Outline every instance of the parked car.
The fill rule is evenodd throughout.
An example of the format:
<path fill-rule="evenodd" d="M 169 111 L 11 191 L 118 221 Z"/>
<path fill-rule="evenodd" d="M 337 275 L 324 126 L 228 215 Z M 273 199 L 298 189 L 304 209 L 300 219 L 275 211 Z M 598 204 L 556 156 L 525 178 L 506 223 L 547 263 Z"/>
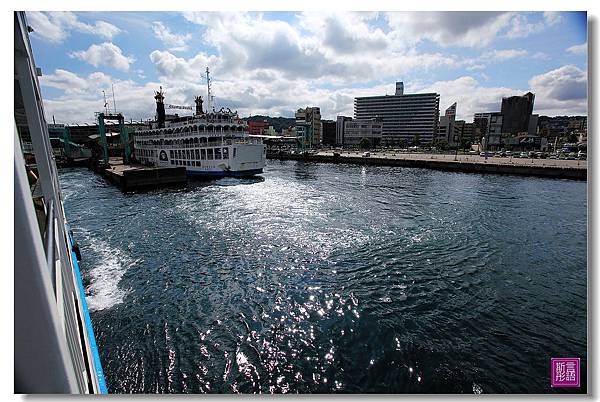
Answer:
<path fill-rule="evenodd" d="M 513 155 L 512 153 L 512 158 L 520 158 L 521 156 L 521 154 L 517 152 L 516 151 Z"/>
<path fill-rule="evenodd" d="M 571 152 L 567 155 L 566 159 L 569 160 L 575 160 L 577 158 L 577 154 L 575 152 Z"/>
<path fill-rule="evenodd" d="M 528 158 L 529 156 L 529 154 L 528 153 L 523 151 L 523 152 L 520 153 L 520 157 L 523 158 Z"/>
<path fill-rule="evenodd" d="M 511 157 L 513 156 L 512 151 L 506 151 L 505 154 L 506 157 Z"/>
<path fill-rule="evenodd" d="M 558 159 L 558 157 L 556 153 L 551 153 L 548 158 L 551 159 Z"/>
<path fill-rule="evenodd" d="M 362 155 L 362 157 L 370 157 L 370 153 L 368 152 L 364 152 Z"/>
<path fill-rule="evenodd" d="M 586 160 L 587 158 L 587 154 L 583 152 L 579 152 L 578 155 L 578 159 L 581 160 Z"/>
<path fill-rule="evenodd" d="M 547 154 L 544 152 L 543 152 L 540 151 L 535 153 L 537 158 L 544 159 L 548 158 L 547 157 Z"/>

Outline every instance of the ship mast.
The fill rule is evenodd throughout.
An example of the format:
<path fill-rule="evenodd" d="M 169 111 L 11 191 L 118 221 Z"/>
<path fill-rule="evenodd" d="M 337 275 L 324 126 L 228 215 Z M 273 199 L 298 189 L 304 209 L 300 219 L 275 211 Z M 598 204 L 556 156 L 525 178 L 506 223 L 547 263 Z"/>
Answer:
<path fill-rule="evenodd" d="M 211 87 L 211 83 L 209 73 L 209 68 L 207 65 L 206 70 L 207 90 L 207 111 L 209 114 L 212 110 L 211 111 L 212 102 Z"/>

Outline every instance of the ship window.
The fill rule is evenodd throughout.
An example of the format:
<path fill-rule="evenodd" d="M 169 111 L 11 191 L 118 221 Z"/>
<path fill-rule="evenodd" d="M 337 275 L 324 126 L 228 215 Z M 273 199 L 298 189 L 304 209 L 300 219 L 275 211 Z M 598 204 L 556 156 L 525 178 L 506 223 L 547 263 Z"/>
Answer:
<path fill-rule="evenodd" d="M 205 149 L 201 149 L 201 160 L 205 160 L 206 158 L 206 151 Z"/>
<path fill-rule="evenodd" d="M 170 161 L 173 166 L 174 164 L 174 160 L 172 160 Z"/>
<path fill-rule="evenodd" d="M 213 156 L 213 150 L 214 149 L 210 148 L 208 149 L 207 150 L 207 158 L 208 160 L 212 160 L 214 159 Z"/>
<path fill-rule="evenodd" d="M 216 148 L 214 149 L 215 155 L 215 159 L 221 159 L 221 148 Z"/>
<path fill-rule="evenodd" d="M 172 159 L 174 157 L 174 153 L 173 150 L 170 150 L 170 158 Z"/>
<path fill-rule="evenodd" d="M 190 156 L 190 150 L 186 150 L 186 159 L 191 159 Z"/>
<path fill-rule="evenodd" d="M 199 160 L 200 158 L 199 154 L 199 150 L 197 149 L 195 149 L 195 159 Z"/>
<path fill-rule="evenodd" d="M 228 148 L 223 148 L 223 159 L 229 159 L 229 157 Z"/>
<path fill-rule="evenodd" d="M 236 152 L 237 148 L 233 148 L 233 158 L 237 157 L 236 156 Z"/>
<path fill-rule="evenodd" d="M 186 161 L 186 166 L 190 166 L 190 161 Z"/>

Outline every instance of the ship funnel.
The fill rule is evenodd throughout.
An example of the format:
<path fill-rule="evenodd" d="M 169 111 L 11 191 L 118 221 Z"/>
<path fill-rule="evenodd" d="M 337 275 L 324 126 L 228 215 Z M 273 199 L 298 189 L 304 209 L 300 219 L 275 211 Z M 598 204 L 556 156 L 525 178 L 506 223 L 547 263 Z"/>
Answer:
<path fill-rule="evenodd" d="M 156 101 L 156 119 L 158 123 L 158 127 L 160 128 L 164 128 L 165 124 L 165 116 L 164 97 L 164 93 L 161 86 L 159 91 L 155 91 L 155 95 L 154 97 Z"/>
<path fill-rule="evenodd" d="M 204 114 L 203 109 L 203 100 L 201 96 L 196 96 L 195 99 L 196 106 L 196 110 L 195 114 L 198 116 L 200 116 Z"/>

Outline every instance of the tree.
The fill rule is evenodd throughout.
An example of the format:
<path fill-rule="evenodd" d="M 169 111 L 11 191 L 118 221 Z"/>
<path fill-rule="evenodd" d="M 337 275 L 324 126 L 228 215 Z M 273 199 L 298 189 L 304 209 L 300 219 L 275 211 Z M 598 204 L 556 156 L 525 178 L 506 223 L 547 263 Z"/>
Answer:
<path fill-rule="evenodd" d="M 439 149 L 439 150 L 444 151 L 448 150 L 448 143 L 446 140 L 442 139 L 435 139 L 432 144 L 434 146 Z"/>
<path fill-rule="evenodd" d="M 360 141 L 359 143 L 359 147 L 362 149 L 366 149 L 370 148 L 371 144 L 368 138 L 363 137 Z"/>
<path fill-rule="evenodd" d="M 414 137 L 413 141 L 413 145 L 417 146 L 420 145 L 420 136 L 419 134 L 415 134 Z"/>
<path fill-rule="evenodd" d="M 471 139 L 465 138 L 461 138 L 460 143 L 461 141 L 461 146 L 463 150 L 463 152 L 466 148 L 470 148 L 472 144 L 470 140 Z"/>

